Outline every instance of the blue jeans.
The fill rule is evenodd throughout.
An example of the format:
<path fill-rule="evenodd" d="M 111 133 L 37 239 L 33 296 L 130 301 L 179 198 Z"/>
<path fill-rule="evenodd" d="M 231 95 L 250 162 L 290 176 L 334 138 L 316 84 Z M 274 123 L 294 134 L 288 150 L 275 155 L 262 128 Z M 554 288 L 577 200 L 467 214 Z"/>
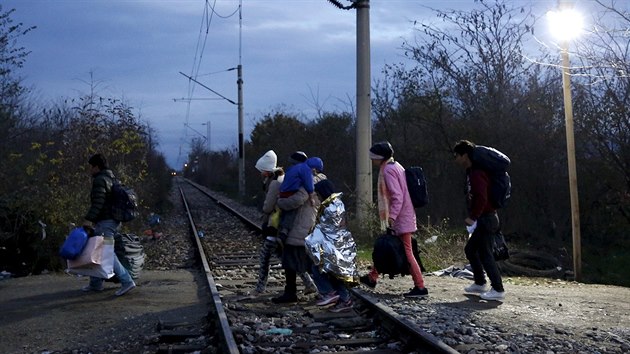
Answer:
<path fill-rule="evenodd" d="M 101 235 L 105 237 L 113 239 L 115 234 L 120 226 L 120 222 L 113 220 L 103 220 L 95 223 L 95 235 Z M 119 279 L 123 287 L 133 282 L 131 276 L 124 266 L 120 262 L 115 253 L 114 256 L 114 265 L 113 269 L 115 274 Z M 104 278 L 90 277 L 89 286 L 95 289 L 101 288 L 103 285 Z"/>
<path fill-rule="evenodd" d="M 348 290 L 344 282 L 331 274 L 325 273 L 321 273 L 318 266 L 314 265 L 312 269 L 312 277 L 314 282 L 317 287 L 320 294 L 326 294 L 330 293 L 334 290 L 340 297 L 340 301 L 346 302 L 350 299 L 350 295 Z"/>

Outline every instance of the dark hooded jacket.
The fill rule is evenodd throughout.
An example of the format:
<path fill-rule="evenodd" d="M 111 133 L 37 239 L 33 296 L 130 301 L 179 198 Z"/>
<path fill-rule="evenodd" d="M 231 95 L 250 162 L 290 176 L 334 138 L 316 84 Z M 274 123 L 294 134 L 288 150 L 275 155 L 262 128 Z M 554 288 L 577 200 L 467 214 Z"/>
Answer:
<path fill-rule="evenodd" d="M 114 177 L 115 179 L 113 172 L 109 169 L 104 169 L 93 176 L 92 188 L 90 193 L 91 205 L 85 217 L 85 219 L 95 223 L 100 221 L 113 219 L 112 212 L 112 188 Z"/>

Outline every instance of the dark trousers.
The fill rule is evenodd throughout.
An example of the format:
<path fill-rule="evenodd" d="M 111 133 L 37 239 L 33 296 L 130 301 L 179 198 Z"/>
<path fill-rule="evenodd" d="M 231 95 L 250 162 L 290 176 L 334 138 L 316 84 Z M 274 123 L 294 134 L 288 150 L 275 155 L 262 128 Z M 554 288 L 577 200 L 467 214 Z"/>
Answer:
<path fill-rule="evenodd" d="M 492 253 L 492 242 L 494 234 L 499 231 L 499 220 L 496 213 L 482 215 L 477 221 L 477 227 L 465 246 L 465 253 L 467 258 L 470 263 L 474 276 L 475 284 L 482 285 L 486 283 L 484 272 L 487 274 L 493 289 L 500 292 L 504 291 L 501 276 Z"/>
<path fill-rule="evenodd" d="M 284 293 L 288 295 L 296 295 L 297 293 L 297 283 L 296 285 L 297 277 L 297 272 L 294 270 L 284 268 L 285 274 L 285 289 Z"/>

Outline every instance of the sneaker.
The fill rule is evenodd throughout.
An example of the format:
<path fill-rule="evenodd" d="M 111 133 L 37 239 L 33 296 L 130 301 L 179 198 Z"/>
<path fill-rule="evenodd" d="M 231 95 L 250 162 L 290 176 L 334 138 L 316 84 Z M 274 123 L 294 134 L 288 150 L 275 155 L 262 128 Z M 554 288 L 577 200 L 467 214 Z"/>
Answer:
<path fill-rule="evenodd" d="M 89 285 L 87 285 L 80 289 L 84 292 L 91 292 L 89 291 L 99 292 L 104 290 L 104 286 L 102 285 L 98 288 L 93 287 Z"/>
<path fill-rule="evenodd" d="M 403 294 L 404 297 L 409 298 L 423 298 L 428 297 L 428 290 L 425 288 L 421 288 L 415 287 L 408 293 Z"/>
<path fill-rule="evenodd" d="M 474 283 L 464 288 L 464 292 L 466 293 L 477 294 L 482 294 L 489 291 L 490 287 L 486 284 L 481 285 Z"/>
<path fill-rule="evenodd" d="M 277 297 L 271 299 L 272 302 L 276 304 L 290 303 L 294 303 L 298 302 L 297 295 L 293 294 L 291 295 L 284 293 L 281 296 Z"/>
<path fill-rule="evenodd" d="M 130 291 L 136 287 L 136 285 L 132 280 L 132 282 L 122 286 L 120 289 L 115 292 L 116 297 L 117 296 L 121 296 L 125 294 Z"/>
<path fill-rule="evenodd" d="M 339 299 L 341 297 L 334 292 L 332 292 L 322 296 L 322 297 L 323 298 L 316 302 L 317 307 L 318 306 L 325 306 L 336 303 Z"/>
<path fill-rule="evenodd" d="M 504 300 L 505 296 L 505 291 L 499 292 L 493 289 L 492 288 L 491 290 L 480 294 L 480 298 L 484 300 L 488 300 L 492 301 L 492 300 L 496 301 L 500 301 Z"/>
<path fill-rule="evenodd" d="M 361 276 L 359 280 L 361 281 L 359 282 L 373 289 L 376 287 L 377 283 L 377 282 L 373 280 L 368 276 L 370 275 L 364 275 L 366 276 Z"/>
<path fill-rule="evenodd" d="M 337 302 L 337 304 L 329 309 L 329 311 L 334 313 L 347 312 L 352 310 L 353 308 L 353 304 L 351 300 L 350 299 L 346 301 L 341 301 Z"/>

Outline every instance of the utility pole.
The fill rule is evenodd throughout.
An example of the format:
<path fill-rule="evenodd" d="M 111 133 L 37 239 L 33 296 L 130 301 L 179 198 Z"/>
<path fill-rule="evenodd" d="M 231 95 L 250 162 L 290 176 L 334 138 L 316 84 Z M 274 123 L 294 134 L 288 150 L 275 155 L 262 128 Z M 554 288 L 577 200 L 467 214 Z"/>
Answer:
<path fill-rule="evenodd" d="M 356 81 L 357 111 L 356 134 L 356 184 L 357 206 L 357 218 L 360 225 L 365 225 L 368 219 L 368 210 L 372 203 L 372 169 L 371 162 L 369 158 L 369 149 L 372 143 L 371 126 L 371 104 L 370 41 L 369 0 L 358 0 L 354 3 L 357 10 L 357 29 L 356 48 L 357 62 Z"/>
<path fill-rule="evenodd" d="M 563 93 L 565 116 L 565 124 L 567 148 L 567 155 L 570 195 L 572 230 L 573 261 L 574 269 L 574 279 L 578 282 L 582 280 L 581 261 L 581 239 L 580 220 L 578 190 L 574 130 L 573 107 L 572 103 L 570 66 L 569 51 L 569 39 L 563 38 L 561 42 L 562 73 Z M 573 1 L 559 0 L 558 5 L 560 11 L 569 11 L 573 10 Z"/>
<path fill-rule="evenodd" d="M 552 32 L 560 41 L 560 49 L 562 64 L 562 80 L 565 121 L 569 185 L 571 212 L 573 255 L 574 279 L 579 282 L 582 278 L 581 261 L 582 257 L 581 252 L 581 242 L 580 219 L 575 146 L 573 108 L 572 104 L 569 50 L 569 41 L 580 35 L 582 23 L 581 15 L 573 9 L 573 2 L 569 0 L 558 0 L 558 11 L 549 11 L 549 18 Z"/>
<path fill-rule="evenodd" d="M 211 150 L 211 121 L 207 121 L 206 123 L 202 123 L 202 125 L 206 125 L 207 133 L 207 148 L 209 153 Z"/>
<path fill-rule="evenodd" d="M 237 72 L 238 80 L 237 78 L 238 96 L 238 132 L 239 154 L 239 196 L 244 199 L 245 193 L 245 155 L 244 146 L 243 123 L 243 91 L 242 87 L 243 85 L 241 60 L 242 54 L 242 0 L 240 0 L 239 3 L 239 62 L 237 68 Z"/>
<path fill-rule="evenodd" d="M 243 83 L 242 76 L 242 66 L 239 64 L 237 68 L 238 76 L 237 82 L 238 90 L 238 133 L 239 155 L 239 195 L 242 199 L 245 194 L 245 159 L 244 146 L 243 123 L 243 92 L 242 87 Z"/>

